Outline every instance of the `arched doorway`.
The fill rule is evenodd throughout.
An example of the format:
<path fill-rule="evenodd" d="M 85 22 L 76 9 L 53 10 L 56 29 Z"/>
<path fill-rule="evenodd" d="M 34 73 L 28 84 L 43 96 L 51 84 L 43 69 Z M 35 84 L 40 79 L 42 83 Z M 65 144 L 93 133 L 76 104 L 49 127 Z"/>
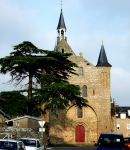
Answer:
<path fill-rule="evenodd" d="M 75 141 L 78 142 L 85 142 L 85 129 L 83 125 L 77 125 L 75 129 Z"/>

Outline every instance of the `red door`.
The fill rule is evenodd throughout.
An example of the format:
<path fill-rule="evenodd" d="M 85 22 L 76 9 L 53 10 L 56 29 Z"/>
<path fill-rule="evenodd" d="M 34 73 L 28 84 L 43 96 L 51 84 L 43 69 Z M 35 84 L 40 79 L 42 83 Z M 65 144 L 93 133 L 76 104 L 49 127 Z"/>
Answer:
<path fill-rule="evenodd" d="M 84 126 L 80 125 L 77 125 L 75 131 L 75 138 L 76 142 L 85 142 L 85 130 Z"/>

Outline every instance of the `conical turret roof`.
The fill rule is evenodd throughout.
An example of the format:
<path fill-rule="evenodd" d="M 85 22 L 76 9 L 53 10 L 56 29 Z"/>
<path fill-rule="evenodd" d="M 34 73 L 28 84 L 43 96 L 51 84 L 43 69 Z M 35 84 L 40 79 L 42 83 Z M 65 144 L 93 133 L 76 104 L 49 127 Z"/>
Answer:
<path fill-rule="evenodd" d="M 98 67 L 102 66 L 100 67 L 110 67 L 113 65 L 109 64 L 109 63 L 107 59 L 107 58 L 105 50 L 104 45 L 102 44 L 99 56 L 98 61 L 96 66 Z"/>
<path fill-rule="evenodd" d="M 59 21 L 57 28 L 58 29 L 62 29 L 63 27 L 66 31 L 66 29 L 65 23 L 62 11 L 62 8 L 61 11 Z"/>

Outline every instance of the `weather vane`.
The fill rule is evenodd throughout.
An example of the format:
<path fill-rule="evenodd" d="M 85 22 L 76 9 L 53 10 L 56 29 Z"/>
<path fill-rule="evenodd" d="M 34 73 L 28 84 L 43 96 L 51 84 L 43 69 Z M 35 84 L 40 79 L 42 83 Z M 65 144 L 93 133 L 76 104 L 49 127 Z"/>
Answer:
<path fill-rule="evenodd" d="M 61 10 L 62 8 L 63 1 L 61 0 Z"/>
<path fill-rule="evenodd" d="M 103 44 L 103 39 L 102 41 L 102 46 Z"/>

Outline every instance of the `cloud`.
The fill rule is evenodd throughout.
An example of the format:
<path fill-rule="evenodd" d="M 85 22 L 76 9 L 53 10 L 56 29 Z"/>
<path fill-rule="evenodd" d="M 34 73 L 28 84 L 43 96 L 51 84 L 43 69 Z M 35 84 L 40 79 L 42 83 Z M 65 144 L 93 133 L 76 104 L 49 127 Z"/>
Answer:
<path fill-rule="evenodd" d="M 130 10 L 129 8 L 130 4 L 130 0 L 111 0 L 107 1 L 101 0 L 67 0 L 63 2 L 63 12 L 67 29 L 67 36 L 68 42 L 74 51 L 78 55 L 81 51 L 86 59 L 96 65 L 102 41 L 103 41 L 108 59 L 112 66 L 112 72 L 111 76 L 112 80 L 112 97 L 118 100 L 119 103 L 124 104 L 122 103 L 128 104 L 130 85 L 129 81 L 130 77 L 130 66 L 129 68 L 130 60 L 129 58 L 130 54 L 130 46 L 129 42 L 130 38 Z M 12 50 L 14 45 L 21 43 L 23 41 L 28 40 L 30 41 L 40 48 L 47 49 L 53 49 L 54 47 L 57 36 L 56 26 L 57 26 L 60 13 L 60 2 L 56 1 L 46 0 L 37 0 L 39 1 L 31 0 L 24 0 L 20 1 L 16 0 L 0 0 L 0 36 L 0 56 L 2 57 L 9 54 Z M 6 89 L 6 84 L 2 83 L 0 85 L 0 89 Z M 6 79 L 1 78 L 3 82 Z"/>
<path fill-rule="evenodd" d="M 5 41 L 7 42 L 10 41 L 17 41 L 17 39 L 26 39 L 24 40 L 31 38 L 33 36 L 33 32 L 36 27 L 36 23 L 33 18 L 35 16 L 35 12 L 34 12 L 30 9 L 25 8 L 27 7 L 22 6 L 18 3 L 13 2 L 8 0 L 1 0 L 0 5 L 0 21 L 1 19 L 0 28 L 0 33 L 2 36 L 0 37 L 0 41 L 1 43 Z"/>
<path fill-rule="evenodd" d="M 16 87 L 14 86 L 12 86 L 14 85 L 9 82 L 11 78 L 10 77 L 9 75 L 4 75 L 0 74 L 0 81 L 1 79 L 0 86 L 0 91 L 7 91 L 16 90 Z"/>
<path fill-rule="evenodd" d="M 80 37 L 78 33 L 73 36 L 72 34 L 71 41 L 69 36 L 68 38 L 68 42 L 69 40 L 71 44 L 72 49 L 78 54 L 79 52 L 83 52 L 84 56 L 89 59 L 93 61 L 93 62 L 97 61 L 97 58 L 99 54 L 100 49 L 102 42 L 102 40 L 106 51 L 106 52 L 108 59 L 112 64 L 114 67 L 119 65 L 119 64 L 123 67 L 127 66 L 125 62 L 130 63 L 130 60 L 125 58 L 130 54 L 129 47 L 129 45 L 127 36 L 123 35 L 119 35 L 113 34 L 107 32 L 103 32 L 95 31 L 96 32 L 84 31 L 86 32 L 81 32 L 81 36 Z M 119 63 L 122 62 L 124 63 Z"/>
<path fill-rule="evenodd" d="M 119 104 L 123 106 L 128 105 L 130 105 L 129 95 L 130 85 L 130 72 L 121 68 L 112 68 L 111 75 L 111 86 L 112 96 L 116 101 Z"/>

